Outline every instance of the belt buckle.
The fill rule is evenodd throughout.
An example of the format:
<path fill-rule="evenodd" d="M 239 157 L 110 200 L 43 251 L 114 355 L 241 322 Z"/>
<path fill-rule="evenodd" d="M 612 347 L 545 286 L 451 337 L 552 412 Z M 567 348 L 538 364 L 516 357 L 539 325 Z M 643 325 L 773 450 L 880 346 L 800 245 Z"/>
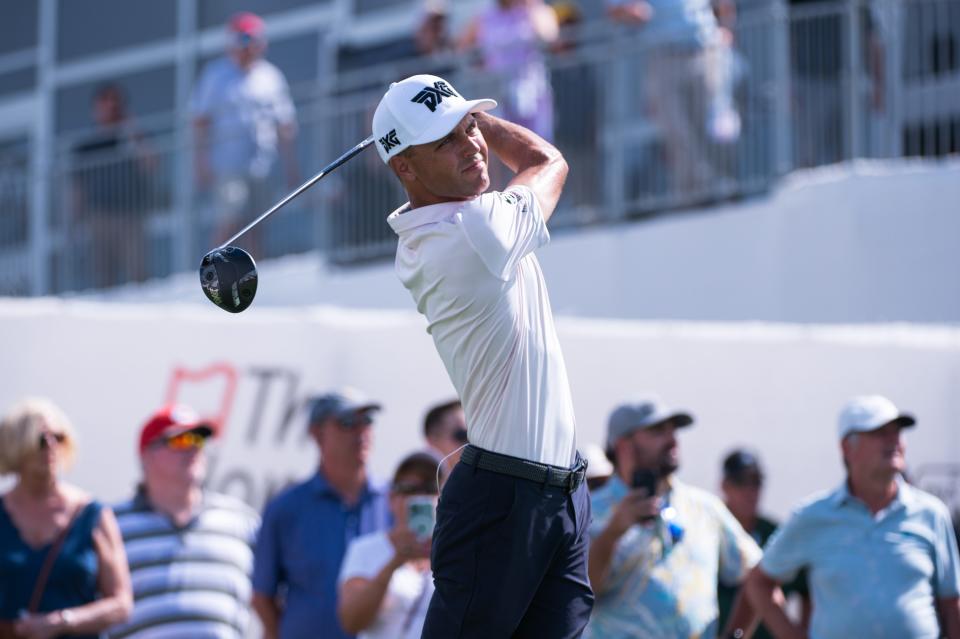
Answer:
<path fill-rule="evenodd" d="M 568 493 L 573 493 L 577 488 L 580 482 L 579 483 L 580 469 L 570 470 L 568 474 L 566 485 L 566 489 Z"/>

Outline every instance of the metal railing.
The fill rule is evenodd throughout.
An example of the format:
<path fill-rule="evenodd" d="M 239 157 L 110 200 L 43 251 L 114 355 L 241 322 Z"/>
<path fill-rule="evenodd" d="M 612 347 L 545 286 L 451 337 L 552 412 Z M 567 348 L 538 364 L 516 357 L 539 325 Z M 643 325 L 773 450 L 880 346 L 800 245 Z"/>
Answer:
<path fill-rule="evenodd" d="M 868 4 L 813 3 L 792 7 L 772 2 L 740 13 L 731 45 L 719 41 L 696 49 L 676 48 L 644 36 L 644 30 L 601 23 L 582 24 L 567 34 L 567 47 L 546 57 L 553 108 L 553 139 L 571 163 L 570 179 L 552 225 L 568 228 L 614 221 L 764 192 L 788 171 L 866 157 L 936 156 L 960 152 L 960 0 L 881 0 Z M 79 140 L 62 140 L 53 169 L 42 178 L 50 211 L 32 206 L 30 164 L 22 155 L 0 152 L 0 294 L 23 295 L 35 291 L 58 293 L 140 281 L 192 268 L 223 233 L 222 194 L 193 182 L 188 119 L 173 113 L 136 137 L 78 154 Z M 243 241 L 259 259 L 320 248 L 332 263 L 351 264 L 391 256 L 396 240 L 383 218 L 406 199 L 397 181 L 370 150 L 335 173 Z M 447 55 L 342 73 L 298 91 L 298 154 L 302 175 L 307 176 L 367 135 L 374 105 L 389 82 L 414 72 L 435 72 L 449 77 L 462 93 L 509 100 L 511 80 L 480 71 L 472 59 Z M 259 201 L 270 204 L 286 191 L 279 167 L 263 183 Z M 39 258 L 47 265 L 48 281 L 36 285 L 31 267 Z M 508 176 L 504 167 L 492 165 L 493 185 L 502 187 Z"/>

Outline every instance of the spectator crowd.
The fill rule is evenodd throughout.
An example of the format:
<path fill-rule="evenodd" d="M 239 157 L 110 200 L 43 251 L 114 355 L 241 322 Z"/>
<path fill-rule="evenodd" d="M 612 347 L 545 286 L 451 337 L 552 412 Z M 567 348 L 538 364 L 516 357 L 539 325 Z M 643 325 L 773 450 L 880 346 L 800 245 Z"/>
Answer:
<path fill-rule="evenodd" d="M 405 454 L 387 482 L 368 469 L 380 404 L 347 387 L 310 399 L 305 427 L 319 455 L 315 473 L 270 498 L 261 516 L 246 504 L 205 488 L 207 443 L 218 436 L 220 425 L 179 404 L 161 407 L 143 423 L 136 448 L 142 475 L 130 498 L 110 506 L 60 479 L 77 452 L 77 434 L 66 415 L 48 399 L 26 399 L 8 411 L 0 424 L 0 473 L 15 475 L 15 485 L 0 497 L 0 633 L 3 639 L 65 636 L 148 637 L 245 637 L 255 613 L 264 637 L 419 638 L 432 593 L 431 540 L 438 497 L 467 436 L 460 402 L 443 402 L 425 410 L 423 447 Z M 882 396 L 853 397 L 841 410 L 837 423 L 838 457 L 847 474 L 839 488 L 806 498 L 781 525 L 763 515 L 759 508 L 766 472 L 756 451 L 735 448 L 721 460 L 720 496 L 677 479 L 681 461 L 680 433 L 696 425 L 695 416 L 650 397 L 625 403 L 610 412 L 604 446 L 584 446 L 593 512 L 588 572 L 596 601 L 584 636 L 594 638 L 649 637 L 654 638 L 733 637 L 960 637 L 960 568 L 956 533 L 945 503 L 907 482 L 903 432 L 918 421 Z"/>

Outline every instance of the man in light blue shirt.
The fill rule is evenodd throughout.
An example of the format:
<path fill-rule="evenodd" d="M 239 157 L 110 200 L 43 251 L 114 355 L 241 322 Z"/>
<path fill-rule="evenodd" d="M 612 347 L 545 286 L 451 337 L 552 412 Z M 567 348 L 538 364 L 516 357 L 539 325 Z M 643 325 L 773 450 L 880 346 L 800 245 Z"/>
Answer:
<path fill-rule="evenodd" d="M 840 414 L 839 437 L 849 479 L 833 492 L 813 496 L 796 511 L 767 544 L 763 560 L 747 581 L 748 597 L 776 636 L 786 638 L 807 636 L 786 618 L 777 592 L 778 584 L 789 580 L 805 567 L 814 610 L 809 635 L 811 639 L 862 637 L 898 639 L 939 638 L 960 639 L 960 561 L 948 510 L 939 499 L 904 482 L 901 475 L 905 465 L 902 429 L 916 424 L 912 416 L 900 412 L 891 401 L 878 395 L 853 398 Z"/>

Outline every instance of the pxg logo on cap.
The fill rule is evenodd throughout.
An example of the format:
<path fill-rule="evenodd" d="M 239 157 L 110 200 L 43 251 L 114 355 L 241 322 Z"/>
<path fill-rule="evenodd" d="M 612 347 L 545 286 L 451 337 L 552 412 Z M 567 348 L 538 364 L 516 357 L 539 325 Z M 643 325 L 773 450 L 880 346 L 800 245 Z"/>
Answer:
<path fill-rule="evenodd" d="M 392 84 L 378 105 L 373 118 L 373 134 L 377 141 L 377 152 L 385 163 L 411 146 L 432 142 L 447 136 L 467 114 L 490 110 L 498 105 L 492 99 L 465 100 L 449 82 L 437 76 L 422 74 L 413 76 Z"/>

